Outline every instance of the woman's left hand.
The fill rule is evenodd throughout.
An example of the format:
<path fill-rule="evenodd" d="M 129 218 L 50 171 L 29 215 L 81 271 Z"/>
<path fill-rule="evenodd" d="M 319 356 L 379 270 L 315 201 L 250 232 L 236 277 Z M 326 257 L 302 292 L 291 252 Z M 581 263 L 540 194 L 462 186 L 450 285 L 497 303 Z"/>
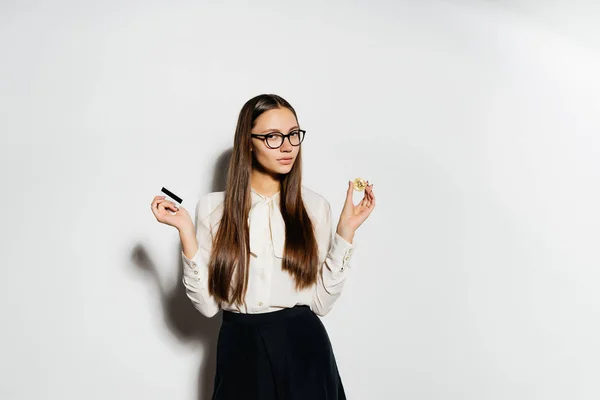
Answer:
<path fill-rule="evenodd" d="M 354 190 L 352 181 L 349 180 L 345 203 L 341 213 L 337 228 L 337 233 L 350 243 L 352 242 L 354 234 L 358 227 L 364 222 L 374 209 L 376 203 L 373 191 L 373 184 L 369 185 L 365 188 L 363 198 L 359 204 L 354 205 L 353 196 L 353 190 Z"/>

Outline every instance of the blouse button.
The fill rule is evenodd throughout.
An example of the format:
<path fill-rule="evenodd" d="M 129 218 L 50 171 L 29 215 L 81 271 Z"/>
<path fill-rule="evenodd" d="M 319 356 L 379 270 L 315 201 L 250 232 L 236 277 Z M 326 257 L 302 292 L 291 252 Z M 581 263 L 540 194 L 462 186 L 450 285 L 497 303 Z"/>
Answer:
<path fill-rule="evenodd" d="M 258 305 L 261 306 L 263 305 L 263 302 L 258 302 Z"/>

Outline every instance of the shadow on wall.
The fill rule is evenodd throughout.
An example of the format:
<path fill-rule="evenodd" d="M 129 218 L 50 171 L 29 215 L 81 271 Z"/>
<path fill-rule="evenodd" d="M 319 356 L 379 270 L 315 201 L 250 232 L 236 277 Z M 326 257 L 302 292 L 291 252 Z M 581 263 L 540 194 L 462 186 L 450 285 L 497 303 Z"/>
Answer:
<path fill-rule="evenodd" d="M 132 260 L 136 266 L 145 273 L 151 275 L 156 286 L 160 297 L 166 325 L 175 337 L 182 342 L 198 341 L 203 350 L 203 360 L 201 360 L 198 381 L 198 400 L 209 400 L 212 395 L 216 363 L 216 349 L 218 334 L 222 319 L 222 311 L 212 318 L 207 318 L 194 308 L 187 296 L 182 282 L 183 274 L 183 266 L 181 256 L 182 249 L 180 244 L 176 252 L 176 269 L 178 276 L 176 287 L 170 290 L 165 288 L 160 279 L 155 264 L 150 258 L 144 246 L 138 245 L 133 249 Z M 218 158 L 214 171 L 211 191 L 225 191 L 226 175 L 232 150 L 228 150 Z M 195 204 L 187 207 L 188 212 L 194 219 Z"/>

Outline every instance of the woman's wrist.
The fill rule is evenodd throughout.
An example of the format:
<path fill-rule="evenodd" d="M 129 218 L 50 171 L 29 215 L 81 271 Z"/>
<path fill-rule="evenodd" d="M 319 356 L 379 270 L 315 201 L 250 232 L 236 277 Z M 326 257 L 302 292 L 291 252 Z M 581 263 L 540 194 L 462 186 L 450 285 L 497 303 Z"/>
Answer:
<path fill-rule="evenodd" d="M 351 243 L 352 244 L 355 232 L 351 230 L 342 228 L 341 229 L 338 225 L 336 232 L 336 233 L 349 243 Z"/>
<path fill-rule="evenodd" d="M 185 238 L 195 237 L 195 228 L 192 223 L 192 225 L 189 225 L 182 228 L 178 228 L 180 238 L 183 240 Z"/>
<path fill-rule="evenodd" d="M 188 228 L 180 231 L 180 238 L 183 252 L 186 257 L 190 259 L 195 255 L 198 249 L 198 244 L 195 235 L 194 231 Z"/>

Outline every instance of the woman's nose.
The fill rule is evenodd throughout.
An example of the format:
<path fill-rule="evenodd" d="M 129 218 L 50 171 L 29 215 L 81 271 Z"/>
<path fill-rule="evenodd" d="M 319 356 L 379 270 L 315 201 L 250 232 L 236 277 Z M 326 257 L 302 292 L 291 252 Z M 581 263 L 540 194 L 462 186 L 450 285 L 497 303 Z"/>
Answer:
<path fill-rule="evenodd" d="M 288 152 L 292 150 L 293 146 L 292 146 L 289 138 L 290 137 L 286 138 L 281 146 L 281 150 L 284 151 Z"/>

